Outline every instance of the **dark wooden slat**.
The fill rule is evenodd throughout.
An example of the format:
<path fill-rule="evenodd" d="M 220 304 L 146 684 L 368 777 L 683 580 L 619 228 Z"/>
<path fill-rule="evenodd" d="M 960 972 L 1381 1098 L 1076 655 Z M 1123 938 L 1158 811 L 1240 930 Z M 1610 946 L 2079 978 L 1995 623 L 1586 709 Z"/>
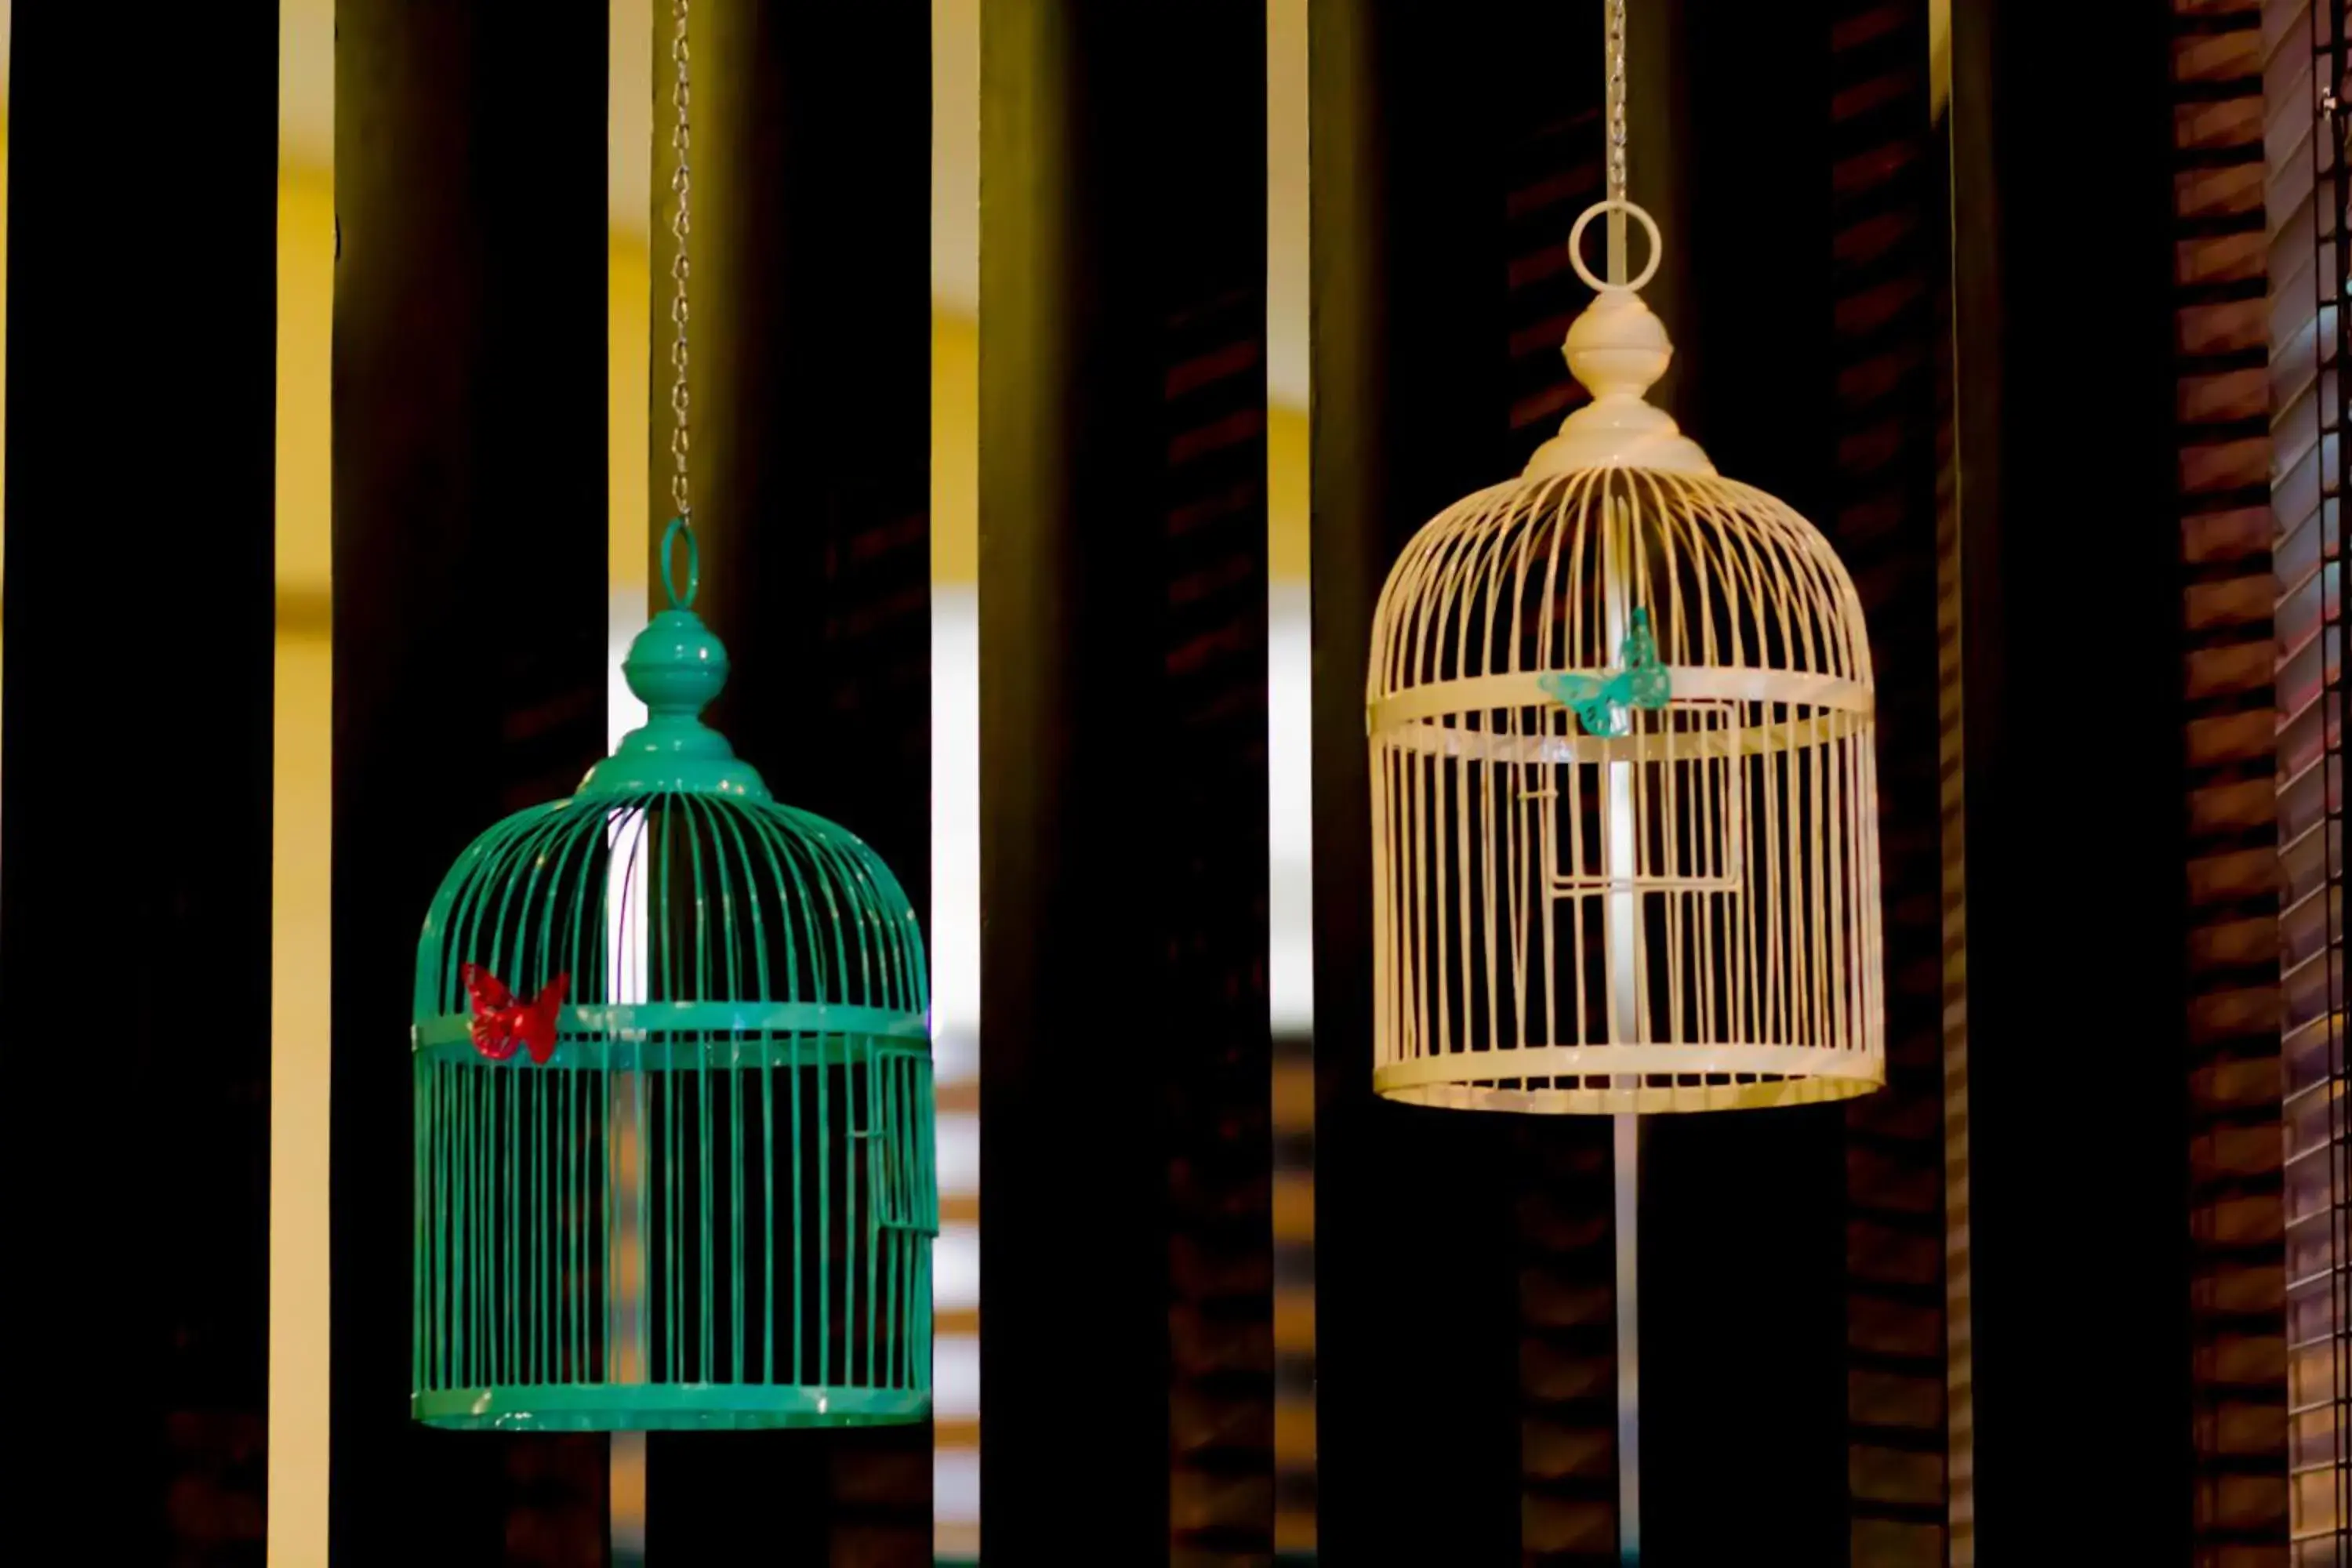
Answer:
<path fill-rule="evenodd" d="M 2264 293 L 2263 18 L 2259 8 L 2230 9 L 2173 0 L 2179 30 L 2172 51 L 2176 431 L 2184 696 L 2189 922 L 2184 945 L 2190 1032 L 2187 1049 L 2196 1546 L 2202 1556 L 2284 1554 L 2290 1531 L 2289 1367 L 2282 1156 L 2290 1143 L 2280 1099 L 2280 952 L 2276 888 L 2276 725 L 2273 707 L 2274 563 L 2263 504 L 2269 468 L 2293 468 L 2289 447 L 2270 437 L 2269 379 L 2259 346 L 2194 341 L 2193 323 L 2211 310 L 2260 300 Z M 2248 1081 L 2266 1081 L 2269 1093 L 2245 1095 Z"/>
<path fill-rule="evenodd" d="M 5 1325 L 21 1356 L 19 1407 L 38 1414 L 39 1439 L 18 1447 L 9 1485 L 24 1519 L 47 1521 L 91 1562 L 260 1564 L 266 1524 L 269 1129 L 276 5 L 122 16 L 57 5 L 22 7 L 13 21 L 7 444 L 7 602 L 0 830 L 0 1047 L 16 1110 L 4 1163 L 18 1220 Z M 95 70 L 108 81 L 101 109 L 89 95 Z"/>
<path fill-rule="evenodd" d="M 1953 9 L 1955 259 L 1963 556 L 1976 1533 L 1985 1560 L 2188 1561 L 2192 1524 L 2185 990 L 2179 960 L 2187 934 L 2180 677 L 2180 531 L 2174 486 L 2170 27 L 2166 7 L 2063 8 L 1997 0 Z M 2096 689 L 2057 698 L 2047 685 L 2049 637 L 2062 626 L 2064 643 L 2102 672 Z M 2093 1070 L 2095 1083 L 2053 1083 L 2053 1064 Z M 2074 267 L 2049 267 L 2053 235 L 2070 238 Z M 2053 1391 L 2080 1419 L 2052 1420 Z"/>
<path fill-rule="evenodd" d="M 334 336 L 334 1037 L 331 1552 L 338 1563 L 596 1563 L 606 1554 L 606 1445 L 600 1436 L 485 1436 L 427 1431 L 408 1420 L 412 1090 L 405 1046 L 418 923 L 441 875 L 467 843 L 509 810 L 566 795 L 602 749 L 605 673 L 606 17 L 601 4 L 544 13 L 394 0 L 351 0 L 337 12 L 336 177 L 339 229 Z"/>
<path fill-rule="evenodd" d="M 1844 1343 L 1848 1562 L 1895 1568 L 1944 1563 L 1948 1544 L 1947 1268 L 1943 858 L 1937 626 L 1937 469 L 1948 360 L 1937 349 L 1948 330 L 1948 160 L 1930 126 L 1930 20 L 1926 0 L 1838 0 L 1829 30 L 1828 250 L 1811 260 L 1829 276 L 1827 421 L 1833 467 L 1816 518 L 1854 578 L 1869 625 L 1876 688 L 1888 1085 L 1844 1110 Z"/>
<path fill-rule="evenodd" d="M 929 263 L 929 12 L 913 0 L 845 5 L 769 5 L 754 0 L 708 0 L 692 7 L 691 477 L 705 574 L 698 607 L 728 647 L 734 674 L 709 717 L 783 800 L 842 823 L 883 855 L 919 911 L 929 911 L 930 742 Z M 656 1434 L 647 1440 L 646 1557 L 673 1568 L 739 1563 L 751 1541 L 782 1563 L 929 1563 L 931 1426 L 926 1423 L 869 1431 Z M 654 16 L 656 196 L 648 514 L 657 523 L 670 513 L 671 16 L 664 5 Z"/>
<path fill-rule="evenodd" d="M 1835 1563 L 1846 1552 L 1843 1109 L 1824 1107 L 1654 1119 L 1645 1125 L 1641 1222 L 1643 1533 L 1645 1560 L 1664 1564 L 1741 1561 L 1756 1552 L 1755 1524 L 1769 1519 L 1772 1552 L 1793 1561 Z M 1635 142 L 1635 194 L 1678 186 L 1688 224 L 1667 241 L 1680 255 L 1686 288 L 1669 318 L 1682 373 L 1673 408 L 1724 474 L 1768 490 L 1819 523 L 1830 513 L 1836 468 L 1832 275 L 1829 18 L 1822 8 L 1685 6 L 1680 34 L 1687 110 L 1669 167 Z M 1759 98 L 1743 86 L 1759 80 L 1774 84 Z"/>
<path fill-rule="evenodd" d="M 1264 1561 L 1272 1545 L 1270 1275 L 1266 1192 L 1264 363 L 1263 8 L 1229 0 L 1179 8 L 1008 0 L 982 9 L 981 534 L 983 971 L 982 1247 L 992 1298 L 983 1338 L 982 1518 L 990 1561 L 1049 1563 L 1073 1550 L 1113 1563 Z"/>
<path fill-rule="evenodd" d="M 1162 464 L 1159 509 L 1160 685 L 1153 721 L 1172 742 L 1160 766 L 1169 819 L 1182 828 L 1156 841 L 1147 873 L 1159 889 L 1171 1140 L 1165 1186 L 1169 1206 L 1171 1550 L 1174 1562 L 1208 1565 L 1265 1563 L 1275 1543 L 1271 1042 L 1268 1021 L 1267 574 L 1264 24 L 1257 6 L 1226 0 L 1200 11 L 1155 54 L 1170 110 L 1216 102 L 1218 113 L 1191 112 L 1161 150 L 1161 193 L 1183 226 L 1161 241 Z"/>
<path fill-rule="evenodd" d="M 2209 981 L 2218 1002 L 2232 981 L 2275 1011 L 2273 1051 L 2245 1037 L 2266 1022 L 2253 1008 L 2210 1009 L 2220 1061 L 2198 1084 L 2217 1130 L 2201 1169 L 2216 1196 L 2199 1238 L 2239 1278 L 2265 1264 L 2287 1281 L 2282 1333 L 2275 1299 L 2212 1302 L 2214 1353 L 2199 1369 L 2210 1384 L 2252 1358 L 2225 1352 L 2326 1336 L 2217 1389 L 2215 1417 L 2199 1434 L 2215 1468 L 2283 1458 L 2304 1472 L 2279 1487 L 2284 1465 L 2270 1464 L 2252 1481 L 2221 1474 L 2200 1502 L 2223 1523 L 2305 1538 L 2302 1552 L 2336 1558 L 2352 1550 L 2352 1423 L 2347 1423 L 2347 1245 L 2340 1216 L 2347 1194 L 2343 1151 L 2352 1126 L 2339 1089 L 2346 1068 L 2341 748 L 2352 701 L 2341 674 L 2352 645 L 2352 619 L 2321 613 L 2342 592 L 2342 499 L 2352 492 L 2351 311 L 2338 309 L 2324 328 L 2320 302 L 2352 295 L 2352 254 L 2341 242 L 2352 177 L 2344 151 L 2352 120 L 2352 14 L 2312 0 L 2267 0 L 2242 22 L 2263 58 L 2260 81 L 2237 95 L 2256 128 L 2231 127 L 2266 164 L 2262 216 L 2240 269 L 2260 276 L 2267 263 L 2266 297 L 2242 297 L 2265 310 L 2268 342 L 2228 342 L 2231 391 L 2245 376 L 2268 388 L 2269 505 L 2238 507 L 2206 527 L 2234 548 L 2210 551 L 2229 604 L 2272 600 L 2267 625 L 2248 614 L 2210 629 L 2212 656 L 2254 656 L 2255 695 L 2275 704 L 2270 730 L 2256 729 L 2276 782 L 2239 768 L 2247 790 L 2219 785 L 2208 868 L 2214 935 L 2236 926 L 2277 932 L 2277 947 L 2242 956 L 2277 957 L 2286 984 L 2268 987 L 2218 940 L 2209 943 Z M 2280 854 L 2250 854 L 2242 843 L 2267 806 Z M 2339 97 L 2335 116 L 2325 114 L 2317 89 L 2332 80 Z M 2256 901 L 2264 882 L 2275 883 L 2277 916 Z M 2220 874 L 2250 862 L 2261 879 Z M 2280 1404 L 2298 1410 L 2284 1421 L 2263 1420 Z M 2257 1201 L 2234 1201 L 2230 1187 L 2252 1188 Z"/>
<path fill-rule="evenodd" d="M 1391 563 L 1413 531 L 1444 506 L 1510 473 L 1507 170 L 1502 100 L 1488 76 L 1509 46 L 1500 10 L 1318 0 L 1309 7 L 1314 319 L 1313 570 L 1318 1545 L 1331 1563 L 1429 1562 L 1483 1568 L 1521 1562 L 1519 1306 L 1510 1128 L 1485 1116 L 1403 1107 L 1375 1098 L 1370 1086 L 1369 805 L 1362 690 L 1372 608 Z"/>

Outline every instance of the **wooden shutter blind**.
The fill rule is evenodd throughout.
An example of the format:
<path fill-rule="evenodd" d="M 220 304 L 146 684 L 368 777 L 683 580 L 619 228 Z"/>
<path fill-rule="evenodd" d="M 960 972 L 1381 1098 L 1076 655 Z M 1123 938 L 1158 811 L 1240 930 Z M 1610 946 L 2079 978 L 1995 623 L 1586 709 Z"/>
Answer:
<path fill-rule="evenodd" d="M 2280 1206 L 2275 1006 L 2273 826 L 2267 404 L 2262 326 L 2264 272 L 2260 15 L 2249 8 L 2177 0 L 2172 79 L 2177 477 L 2181 538 L 2189 981 L 2191 1380 L 2197 1484 L 2193 1521 L 2200 1563 L 2280 1542 L 2286 1524 L 2282 1439 L 2285 1367 L 2277 1316 Z"/>
<path fill-rule="evenodd" d="M 2347 296 L 2343 223 L 2348 195 L 2346 163 L 2347 18 L 2340 0 L 2268 0 L 2261 11 L 2269 288 L 2270 505 L 2273 542 L 2281 1037 L 2284 1068 L 2292 1528 L 2297 1565 L 2352 1562 L 2352 1465 L 2345 1417 L 2352 1374 L 2346 1340 L 2347 1300 L 2346 1035 L 2343 950 L 2343 722 L 2342 508 L 2347 479 L 2345 351 Z"/>

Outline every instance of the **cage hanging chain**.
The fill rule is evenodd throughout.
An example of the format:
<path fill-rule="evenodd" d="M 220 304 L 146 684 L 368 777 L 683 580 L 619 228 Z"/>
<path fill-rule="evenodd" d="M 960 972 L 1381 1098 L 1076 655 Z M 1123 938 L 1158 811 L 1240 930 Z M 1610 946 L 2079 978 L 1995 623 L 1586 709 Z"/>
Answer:
<path fill-rule="evenodd" d="M 1606 26 L 1607 71 L 1606 180 L 1608 199 L 1622 202 L 1627 195 L 1627 149 L 1626 0 L 1607 0 Z"/>
<path fill-rule="evenodd" d="M 675 0 L 672 52 L 674 77 L 672 100 L 676 116 L 672 137 L 676 163 L 670 185 L 674 198 L 671 227 L 675 247 L 670 269 L 674 286 L 671 317 L 675 331 L 670 354 L 674 374 L 670 400 L 673 417 L 671 495 L 677 516 L 690 528 L 692 510 L 688 478 L 690 440 L 688 241 L 691 228 L 690 171 L 688 0 Z"/>

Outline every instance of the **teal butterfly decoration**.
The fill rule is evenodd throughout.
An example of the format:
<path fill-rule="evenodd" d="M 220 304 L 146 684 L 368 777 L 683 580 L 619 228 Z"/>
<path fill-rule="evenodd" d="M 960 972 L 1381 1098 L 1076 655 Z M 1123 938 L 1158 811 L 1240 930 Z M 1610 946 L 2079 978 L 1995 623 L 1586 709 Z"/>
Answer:
<path fill-rule="evenodd" d="M 1646 606 L 1631 611 L 1630 626 L 1621 647 L 1622 668 L 1605 676 L 1558 673 L 1538 676 L 1537 684 L 1548 694 L 1573 710 L 1588 733 L 1612 738 L 1625 734 L 1630 728 L 1631 708 L 1662 711 L 1671 700 L 1671 676 L 1660 660 Z"/>

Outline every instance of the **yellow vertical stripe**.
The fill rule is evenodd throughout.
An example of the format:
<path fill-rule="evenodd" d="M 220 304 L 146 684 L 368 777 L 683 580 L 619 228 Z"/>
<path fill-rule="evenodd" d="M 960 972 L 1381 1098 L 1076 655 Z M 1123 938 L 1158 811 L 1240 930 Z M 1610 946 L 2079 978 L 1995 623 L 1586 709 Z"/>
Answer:
<path fill-rule="evenodd" d="M 270 1568 L 321 1568 L 327 1560 L 329 1385 L 330 824 L 331 646 L 322 613 L 329 591 L 331 514 L 329 416 L 334 234 L 331 181 L 320 171 L 286 171 L 279 180 L 276 498 L 280 617 L 276 660 L 273 873 L 268 1552 Z"/>

